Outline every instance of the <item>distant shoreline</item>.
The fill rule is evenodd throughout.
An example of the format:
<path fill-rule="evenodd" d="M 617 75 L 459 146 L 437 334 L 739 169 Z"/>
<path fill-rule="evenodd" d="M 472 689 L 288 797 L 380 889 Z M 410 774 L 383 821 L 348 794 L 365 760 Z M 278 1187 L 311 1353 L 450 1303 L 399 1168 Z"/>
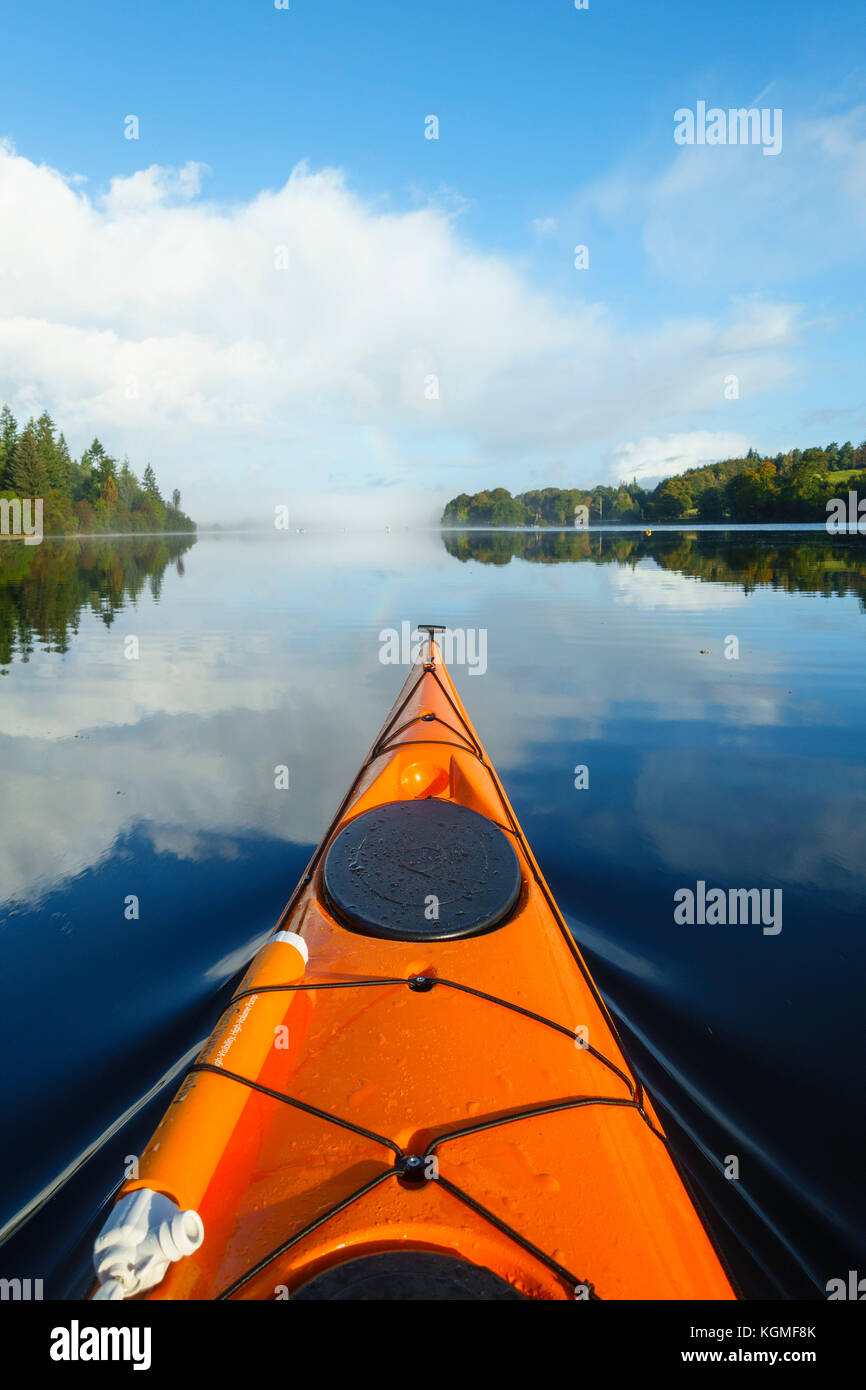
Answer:
<path fill-rule="evenodd" d="M 826 523 L 821 521 L 706 522 L 666 521 L 651 524 L 615 522 L 593 522 L 581 527 L 551 524 L 543 525 L 517 525 L 419 524 L 391 526 L 390 534 L 395 537 L 408 533 L 442 534 L 447 533 L 473 534 L 500 533 L 549 535 L 554 534 L 578 535 L 582 533 L 602 534 L 609 533 L 648 534 L 699 532 L 743 532 L 796 531 L 820 533 L 826 531 Z M 77 533 L 45 535 L 42 541 L 113 540 L 183 537 L 196 539 L 213 538 L 278 536 L 283 542 L 290 537 L 299 541 L 315 535 L 379 536 L 384 528 L 370 527 L 345 528 L 327 524 L 320 527 L 308 526 L 300 533 L 276 533 L 269 527 L 209 528 L 201 525 L 190 531 L 148 531 Z M 859 534 L 853 526 L 846 534 Z"/>
<path fill-rule="evenodd" d="M 710 531 L 723 532 L 736 531 L 802 530 L 807 531 L 827 531 L 826 523 L 820 521 L 696 522 L 656 522 L 651 525 L 610 522 L 595 522 L 579 527 L 552 524 L 527 526 L 442 524 L 438 529 L 444 532 L 501 532 L 550 534 L 554 533 L 577 534 L 585 533 L 624 532 L 643 534 L 663 532 Z M 849 534 L 857 534 L 853 529 Z"/>
<path fill-rule="evenodd" d="M 42 542 L 52 540 L 75 540 L 126 539 L 158 537 L 187 536 L 194 536 L 198 535 L 198 529 L 188 531 L 133 531 L 125 532 L 65 533 L 45 534 Z"/>

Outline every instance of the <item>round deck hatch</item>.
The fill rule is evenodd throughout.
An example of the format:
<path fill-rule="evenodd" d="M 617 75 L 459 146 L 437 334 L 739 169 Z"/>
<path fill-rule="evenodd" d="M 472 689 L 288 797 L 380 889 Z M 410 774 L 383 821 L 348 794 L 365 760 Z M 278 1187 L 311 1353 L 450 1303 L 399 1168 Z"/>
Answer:
<path fill-rule="evenodd" d="M 326 899 L 335 916 L 351 930 L 372 936 L 409 941 L 452 940 L 488 932 L 502 923 L 517 902 L 521 880 L 518 857 L 506 834 L 487 818 L 463 806 L 431 797 L 387 804 L 358 815 L 339 832 L 326 853 L 323 876 Z"/>
<path fill-rule="evenodd" d="M 294 1293 L 293 1300 L 350 1301 L 487 1301 L 524 1299 L 524 1295 L 486 1267 L 477 1266 L 460 1259 L 434 1252 L 408 1251 L 383 1253 L 353 1259 L 328 1269 L 313 1278 Z"/>

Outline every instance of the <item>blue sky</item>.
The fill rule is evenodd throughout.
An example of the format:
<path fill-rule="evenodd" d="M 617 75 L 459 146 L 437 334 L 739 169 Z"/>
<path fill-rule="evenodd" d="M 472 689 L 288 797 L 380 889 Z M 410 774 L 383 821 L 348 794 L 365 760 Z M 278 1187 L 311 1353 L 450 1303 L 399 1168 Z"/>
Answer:
<path fill-rule="evenodd" d="M 93 3 L 81 8 L 51 1 L 6 15 L 0 133 L 15 158 L 4 188 L 18 228 L 0 235 L 0 248 L 18 280 L 0 279 L 0 395 L 21 410 L 48 404 L 79 448 L 90 432 L 178 479 L 200 514 L 270 505 L 270 497 L 400 493 L 429 508 L 454 492 L 502 482 L 513 488 L 673 471 L 745 440 L 769 451 L 814 441 L 866 437 L 863 313 L 866 212 L 866 25 L 861 4 L 633 3 L 482 0 L 434 4 L 297 0 L 280 12 L 267 0 L 192 5 Z M 673 144 L 674 110 L 697 104 L 782 108 L 784 143 L 778 158 L 751 147 L 684 149 Z M 272 292 L 248 261 L 252 237 L 267 241 L 262 198 L 271 189 L 275 246 L 289 223 L 290 269 L 275 288 L 285 309 L 275 324 Z M 139 380 L 136 408 L 124 413 L 105 378 L 115 360 Z M 413 377 L 440 379 L 434 412 L 415 409 Z M 245 493 L 235 495 L 238 440 L 246 440 Z M 61 243 L 53 250 L 32 224 L 39 208 Z M 741 380 L 736 402 L 714 388 L 732 370 Z M 589 270 L 574 269 L 573 246 L 589 245 Z M 140 139 L 124 140 L 124 116 L 139 116 Z M 439 140 L 424 140 L 424 116 L 439 117 Z M 219 321 L 207 305 L 232 298 L 232 312 Z M 340 189 L 321 184 L 323 170 L 341 170 Z M 309 270 L 319 239 L 332 259 Z M 119 243 L 140 248 L 135 258 L 113 259 Z M 290 194 L 286 182 L 302 161 L 307 169 Z M 190 263 L 180 292 L 170 268 Z M 405 256 L 405 275 L 388 271 Z"/>

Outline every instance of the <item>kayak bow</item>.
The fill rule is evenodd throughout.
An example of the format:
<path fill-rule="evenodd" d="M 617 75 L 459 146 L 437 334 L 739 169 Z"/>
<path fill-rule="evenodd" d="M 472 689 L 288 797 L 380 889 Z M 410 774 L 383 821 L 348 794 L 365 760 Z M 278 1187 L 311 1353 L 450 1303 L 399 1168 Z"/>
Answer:
<path fill-rule="evenodd" d="M 353 1298 L 730 1299 L 734 1294 L 668 1151 L 658 1119 L 626 1057 L 612 1020 L 531 853 L 510 804 L 445 668 L 431 637 L 272 936 L 255 958 L 173 1101 L 96 1243 L 97 1298 L 204 1299 Z"/>

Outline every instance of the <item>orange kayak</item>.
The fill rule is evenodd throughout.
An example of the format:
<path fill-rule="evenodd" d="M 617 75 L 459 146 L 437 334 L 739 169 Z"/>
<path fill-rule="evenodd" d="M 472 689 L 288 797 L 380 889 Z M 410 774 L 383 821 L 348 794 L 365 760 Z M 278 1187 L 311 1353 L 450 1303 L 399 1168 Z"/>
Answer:
<path fill-rule="evenodd" d="M 432 628 L 417 663 L 268 943 L 258 952 L 141 1158 L 137 1178 L 126 1182 L 95 1246 L 96 1298 L 197 1299 L 732 1299 L 732 1287 L 675 1166 L 657 1118 L 442 661 Z"/>

